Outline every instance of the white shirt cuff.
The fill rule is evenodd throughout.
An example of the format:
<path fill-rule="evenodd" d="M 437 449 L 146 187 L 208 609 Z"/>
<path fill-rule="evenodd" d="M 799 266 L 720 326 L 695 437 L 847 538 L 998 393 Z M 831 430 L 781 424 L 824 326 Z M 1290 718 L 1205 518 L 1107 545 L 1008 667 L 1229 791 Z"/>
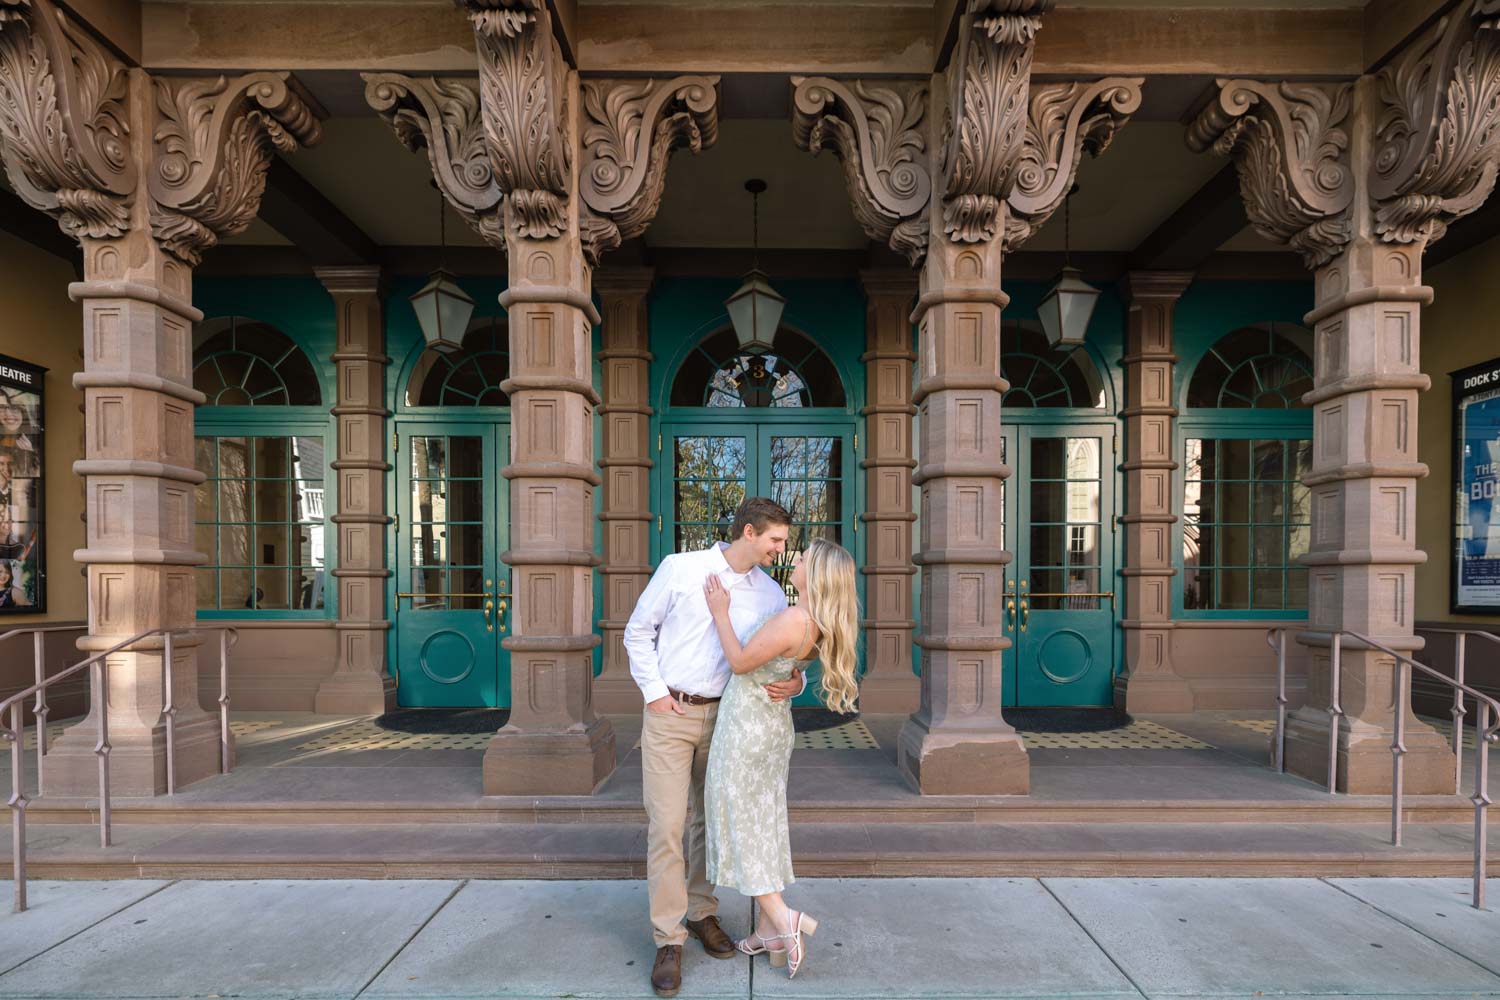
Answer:
<path fill-rule="evenodd" d="M 795 697 L 799 697 L 806 691 L 808 684 L 808 674 L 804 671 L 800 673 L 802 685 L 800 689 Z"/>
<path fill-rule="evenodd" d="M 664 682 L 659 680 L 649 683 L 641 689 L 643 694 L 644 702 L 648 704 L 654 701 L 669 695 L 669 688 Z"/>

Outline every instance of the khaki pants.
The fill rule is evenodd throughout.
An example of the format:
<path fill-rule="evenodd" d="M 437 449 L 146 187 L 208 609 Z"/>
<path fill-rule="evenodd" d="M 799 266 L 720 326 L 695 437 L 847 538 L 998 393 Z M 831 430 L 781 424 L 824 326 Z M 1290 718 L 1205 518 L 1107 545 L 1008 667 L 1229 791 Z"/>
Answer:
<path fill-rule="evenodd" d="M 640 747 L 643 773 L 643 801 L 648 818 L 647 875 L 651 922 L 656 947 L 684 944 L 687 934 L 682 919 L 700 920 L 717 912 L 718 902 L 705 875 L 704 781 L 718 707 L 717 703 L 704 706 L 682 705 L 685 715 L 659 714 L 645 709 Z M 685 860 L 684 856 L 684 834 L 690 805 L 692 814 Z"/>

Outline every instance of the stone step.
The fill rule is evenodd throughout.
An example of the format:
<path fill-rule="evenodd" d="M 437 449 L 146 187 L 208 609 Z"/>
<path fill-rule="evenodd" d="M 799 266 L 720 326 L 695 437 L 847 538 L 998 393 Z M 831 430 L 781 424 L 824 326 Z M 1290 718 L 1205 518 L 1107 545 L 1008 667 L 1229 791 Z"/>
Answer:
<path fill-rule="evenodd" d="M 792 828 L 794 864 L 800 876 L 1157 876 L 1466 876 L 1472 874 L 1473 850 L 1468 831 L 1433 825 L 1409 827 L 1404 847 L 1393 847 L 1382 824 L 1118 824 L 1100 828 L 1075 824 L 823 824 Z M 405 824 L 370 827 L 133 825 L 116 828 L 114 847 L 99 848 L 97 828 L 81 825 L 32 826 L 27 837 L 31 878 L 643 878 L 646 829 L 641 825 L 573 823 L 483 827 L 471 824 Z M 1491 849 L 1490 875 L 1500 875 L 1500 850 Z M 0 840 L 9 852 L 9 831 Z"/>
<path fill-rule="evenodd" d="M 1219 800 L 1187 799 L 1152 801 L 1044 800 L 1033 797 L 907 797 L 876 800 L 791 800 L 788 813 L 793 826 L 824 824 L 1029 824 L 1033 823 L 1150 824 L 1252 823 L 1351 824 L 1390 822 L 1390 799 L 1377 796 L 1337 796 L 1290 800 Z M 645 824 L 645 814 L 640 801 L 580 796 L 556 796 L 539 799 L 500 797 L 434 802 L 392 801 L 196 801 L 183 797 L 114 801 L 112 813 L 116 825 L 397 825 L 417 823 L 426 825 Z M 1417 824 L 1473 824 L 1473 805 L 1465 796 L 1406 796 L 1406 822 Z M 34 825 L 97 823 L 97 801 L 42 798 L 31 802 L 27 816 Z"/>

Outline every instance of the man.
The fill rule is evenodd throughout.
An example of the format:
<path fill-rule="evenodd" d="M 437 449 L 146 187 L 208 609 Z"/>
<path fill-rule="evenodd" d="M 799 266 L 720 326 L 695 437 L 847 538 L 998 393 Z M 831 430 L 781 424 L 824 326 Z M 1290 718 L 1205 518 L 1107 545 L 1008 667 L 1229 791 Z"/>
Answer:
<path fill-rule="evenodd" d="M 657 996 L 674 997 L 681 987 L 682 948 L 688 935 L 700 941 L 710 956 L 727 959 L 736 955 L 733 943 L 717 922 L 717 901 L 705 875 L 704 779 L 720 696 L 732 675 L 702 592 L 707 576 L 716 575 L 732 594 L 731 618 L 742 639 L 762 620 L 788 606 L 783 589 L 763 570 L 785 551 L 792 518 L 773 500 L 756 497 L 745 500 L 734 514 L 730 543 L 718 542 L 705 550 L 667 555 L 639 599 L 623 634 L 632 674 L 646 701 L 641 742 L 644 803 L 648 817 L 647 870 L 651 917 L 657 953 L 650 978 Z M 806 682 L 798 671 L 790 679 L 765 687 L 773 701 L 799 694 Z M 685 867 L 683 837 L 689 804 L 693 815 Z"/>

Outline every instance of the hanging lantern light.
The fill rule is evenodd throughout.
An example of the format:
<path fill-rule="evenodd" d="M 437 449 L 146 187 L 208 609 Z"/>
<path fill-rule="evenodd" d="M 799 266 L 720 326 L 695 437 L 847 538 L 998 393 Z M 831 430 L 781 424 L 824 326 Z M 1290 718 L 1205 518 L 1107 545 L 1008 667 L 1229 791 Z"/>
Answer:
<path fill-rule="evenodd" d="M 762 354 L 771 352 L 786 300 L 770 286 L 768 278 L 758 267 L 758 196 L 768 188 L 764 180 L 752 179 L 746 182 L 745 187 L 753 196 L 753 268 L 746 274 L 744 282 L 725 302 L 741 350 L 749 354 Z"/>
<path fill-rule="evenodd" d="M 444 353 L 460 351 L 462 340 L 475 307 L 474 300 L 459 287 L 451 273 L 443 266 L 446 250 L 445 218 L 442 197 L 439 193 L 438 210 L 440 237 L 440 266 L 430 274 L 428 282 L 410 299 L 428 347 Z"/>
<path fill-rule="evenodd" d="M 1052 287 L 1039 306 L 1039 316 L 1048 341 L 1054 347 L 1083 345 L 1091 316 L 1101 291 L 1084 282 L 1080 269 L 1072 267 L 1070 262 L 1069 203 L 1073 192 L 1077 190 L 1076 184 L 1064 200 L 1064 225 L 1065 257 L 1064 264 Z"/>

